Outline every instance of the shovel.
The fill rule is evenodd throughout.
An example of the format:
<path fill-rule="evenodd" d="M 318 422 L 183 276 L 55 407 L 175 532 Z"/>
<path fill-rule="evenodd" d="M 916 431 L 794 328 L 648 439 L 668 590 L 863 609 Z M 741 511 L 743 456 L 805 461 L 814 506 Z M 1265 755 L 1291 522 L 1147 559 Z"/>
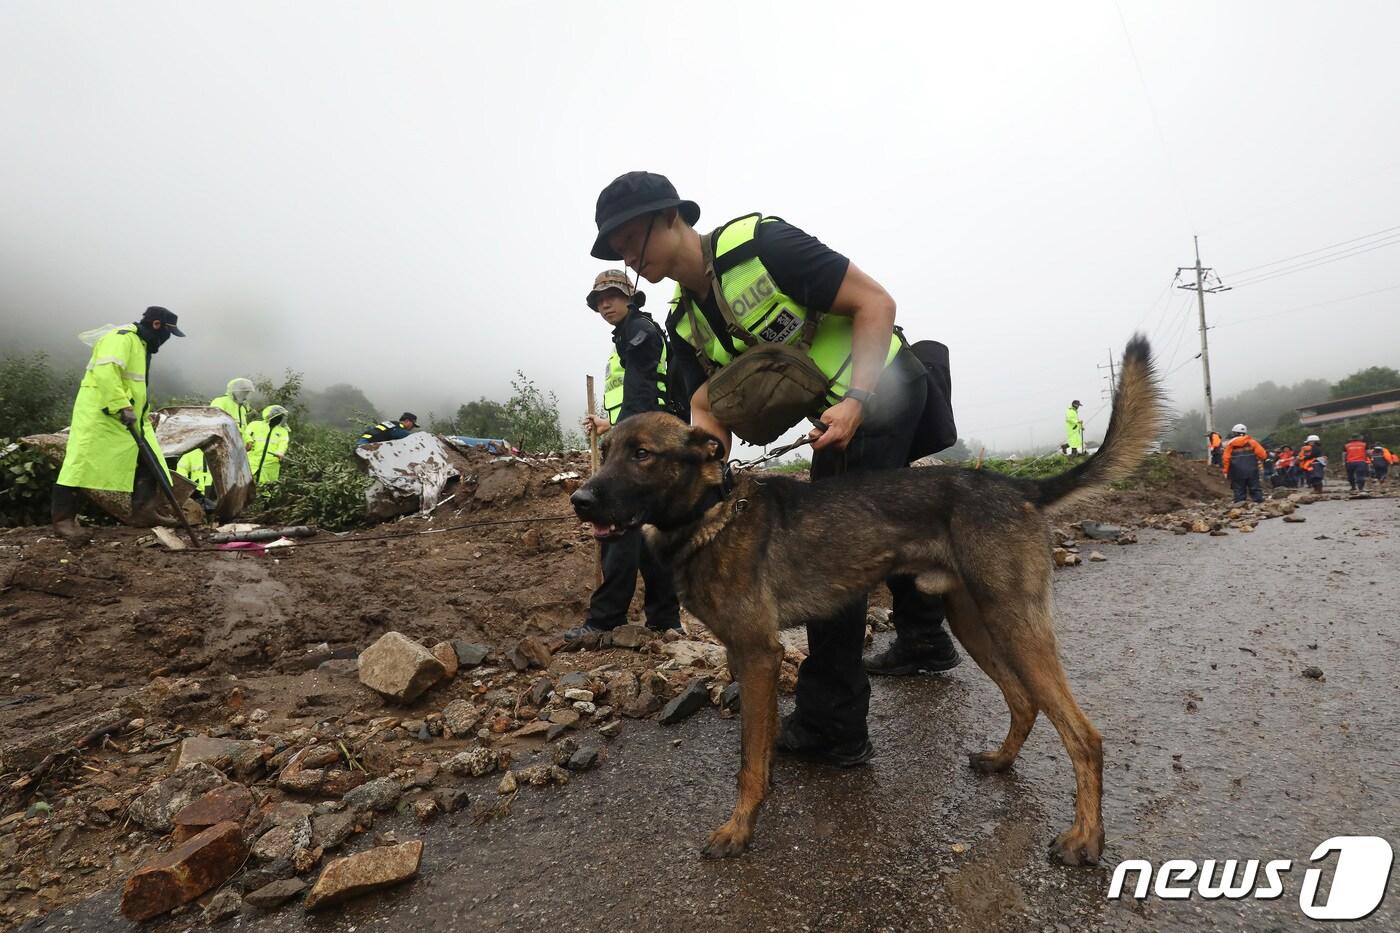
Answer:
<path fill-rule="evenodd" d="M 127 426 L 137 446 L 139 454 L 149 469 L 154 471 L 157 481 L 167 501 L 172 508 L 183 529 L 188 536 L 192 546 L 198 547 L 198 541 L 194 532 L 176 498 L 168 476 L 159 459 L 151 449 L 137 421 Z"/>

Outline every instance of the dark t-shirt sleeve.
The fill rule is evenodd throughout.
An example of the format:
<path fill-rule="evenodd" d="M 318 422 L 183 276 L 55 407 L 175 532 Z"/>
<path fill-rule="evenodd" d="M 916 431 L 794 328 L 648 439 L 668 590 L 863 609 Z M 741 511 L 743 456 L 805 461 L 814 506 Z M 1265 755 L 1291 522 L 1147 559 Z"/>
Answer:
<path fill-rule="evenodd" d="M 697 358 L 693 347 L 680 337 L 673 326 L 668 326 L 669 339 L 668 384 L 679 390 L 679 398 L 690 399 L 707 378 Z"/>
<path fill-rule="evenodd" d="M 618 417 L 619 421 L 638 413 L 658 410 L 659 389 L 655 378 L 662 351 L 662 337 L 659 328 L 649 321 L 634 316 L 625 323 L 616 343 L 624 367 L 623 400 Z"/>
<path fill-rule="evenodd" d="M 756 236 L 759 255 L 778 287 L 804 307 L 823 312 L 830 311 L 850 263 L 848 258 L 828 247 L 815 237 L 784 221 L 772 220 L 760 224 Z"/>

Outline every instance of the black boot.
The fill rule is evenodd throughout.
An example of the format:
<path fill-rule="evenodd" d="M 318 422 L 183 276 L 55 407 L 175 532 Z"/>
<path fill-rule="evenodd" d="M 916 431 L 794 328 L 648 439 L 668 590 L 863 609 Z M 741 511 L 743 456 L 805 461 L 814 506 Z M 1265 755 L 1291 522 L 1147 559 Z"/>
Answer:
<path fill-rule="evenodd" d="M 939 625 L 925 640 L 918 642 L 898 637 L 885 650 L 866 659 L 863 665 L 868 674 L 890 676 L 900 676 L 918 673 L 937 673 L 951 670 L 961 662 L 961 658 L 951 637 L 943 626 Z"/>
<path fill-rule="evenodd" d="M 54 484 L 51 502 L 51 517 L 55 533 L 67 543 L 70 548 L 79 548 L 91 542 L 91 535 L 78 524 L 77 517 L 81 499 L 80 494 L 76 488 Z"/>
<path fill-rule="evenodd" d="M 854 767 L 867 763 L 874 755 L 874 749 L 867 736 L 862 735 L 840 742 L 833 743 L 801 722 L 797 713 L 793 712 L 782 718 L 779 734 L 776 744 L 778 750 L 810 760 L 839 767 Z"/>

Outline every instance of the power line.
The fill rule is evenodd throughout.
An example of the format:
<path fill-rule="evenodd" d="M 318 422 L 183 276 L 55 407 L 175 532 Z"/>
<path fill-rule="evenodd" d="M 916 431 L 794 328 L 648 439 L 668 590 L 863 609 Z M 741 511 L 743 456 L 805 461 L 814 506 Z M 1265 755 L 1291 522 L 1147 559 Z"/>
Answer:
<path fill-rule="evenodd" d="M 1383 242 L 1361 248 L 1359 247 L 1297 266 L 1253 278 L 1237 283 L 1233 287 L 1242 287 L 1307 270 L 1366 253 L 1389 246 L 1400 244 L 1400 234 Z"/>
<path fill-rule="evenodd" d="M 1215 325 L 1215 328 L 1225 328 L 1255 321 L 1279 317 L 1304 311 L 1346 302 L 1382 293 L 1400 289 L 1400 284 L 1393 285 L 1353 295 L 1298 306 L 1280 311 L 1257 315 L 1221 324 Z"/>
<path fill-rule="evenodd" d="M 1399 230 L 1400 224 L 1385 229 L 1304 252 L 1278 260 L 1226 273 L 1231 277 L 1242 276 L 1246 273 L 1281 264 L 1310 255 L 1370 239 Z"/>

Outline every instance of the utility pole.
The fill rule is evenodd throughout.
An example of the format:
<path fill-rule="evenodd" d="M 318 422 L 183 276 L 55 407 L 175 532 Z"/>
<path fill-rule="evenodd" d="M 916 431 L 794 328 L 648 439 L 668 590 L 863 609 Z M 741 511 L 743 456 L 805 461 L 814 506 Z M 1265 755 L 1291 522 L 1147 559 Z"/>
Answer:
<path fill-rule="evenodd" d="M 1116 372 L 1116 366 L 1112 348 L 1108 349 L 1108 361 L 1107 366 L 1100 364 L 1096 367 L 1102 370 L 1107 368 L 1109 372 L 1109 388 L 1108 395 L 1111 406 L 1116 404 L 1116 389 L 1117 385 Z"/>
<path fill-rule="evenodd" d="M 1206 427 L 1208 432 L 1213 432 L 1215 428 L 1209 359 L 1204 296 L 1207 292 L 1214 293 L 1231 290 L 1222 284 L 1212 268 L 1203 267 L 1200 259 L 1198 238 L 1193 235 L 1193 242 L 1195 246 L 1195 265 L 1191 267 L 1178 267 L 1178 276 L 1182 271 L 1194 270 L 1196 277 L 1195 284 L 1181 284 L 1178 288 L 1198 291 L 1199 322 L 1201 345 L 1201 354 L 1205 402 Z M 1212 287 L 1206 284 L 1208 277 L 1214 277 L 1215 283 Z"/>

